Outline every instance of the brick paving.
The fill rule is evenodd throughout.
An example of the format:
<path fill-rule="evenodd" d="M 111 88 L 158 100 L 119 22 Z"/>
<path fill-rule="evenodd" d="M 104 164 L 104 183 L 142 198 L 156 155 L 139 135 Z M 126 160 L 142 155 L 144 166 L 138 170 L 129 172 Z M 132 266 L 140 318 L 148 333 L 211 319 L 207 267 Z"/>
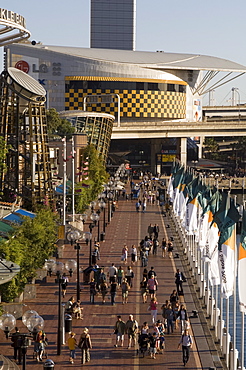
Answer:
<path fill-rule="evenodd" d="M 120 368 L 135 369 L 153 367 L 157 369 L 168 369 L 177 370 L 183 368 L 181 351 L 177 347 L 180 337 L 180 331 L 175 329 L 174 334 L 166 335 L 166 348 L 163 354 L 158 354 L 155 361 L 148 356 L 143 358 L 137 354 L 135 349 L 127 349 L 127 340 L 125 339 L 124 348 L 114 348 L 115 338 L 113 330 L 117 315 L 121 315 L 125 322 L 128 318 L 129 314 L 133 314 L 141 326 L 144 321 L 151 323 L 150 314 L 147 310 L 148 304 L 142 303 L 139 287 L 143 269 L 139 260 L 133 268 L 135 275 L 132 288 L 129 297 L 128 304 L 122 306 L 120 290 L 117 294 L 115 306 L 111 306 L 109 298 L 103 306 L 100 296 L 96 296 L 94 305 L 89 303 L 89 293 L 88 286 L 83 285 L 81 296 L 83 307 L 84 320 L 73 319 L 73 329 L 78 340 L 84 326 L 89 327 L 93 348 L 91 352 L 91 361 L 84 365 L 80 365 L 81 359 L 80 350 L 77 348 L 77 357 L 74 364 L 69 363 L 68 347 L 64 345 L 60 356 L 56 356 L 57 312 L 58 290 L 53 277 L 47 277 L 47 281 L 37 285 L 37 299 L 25 303 L 27 309 L 35 309 L 45 320 L 45 331 L 49 340 L 49 344 L 47 348 L 48 357 L 55 361 L 55 369 L 86 368 L 97 369 L 106 368 L 115 369 Z M 105 266 L 105 272 L 113 261 L 117 266 L 121 265 L 121 252 L 124 242 L 130 248 L 132 244 L 139 245 L 139 241 L 147 234 L 147 228 L 150 223 L 160 225 L 159 242 L 166 235 L 174 237 L 174 255 L 177 251 L 176 236 L 172 227 L 167 227 L 171 222 L 170 218 L 161 216 L 159 207 L 155 205 L 147 205 L 147 213 L 135 213 L 135 201 L 127 201 L 120 198 L 119 206 L 106 230 L 105 242 L 101 242 L 101 255 L 100 266 Z M 182 271 L 182 251 L 179 259 L 162 258 L 160 247 L 157 256 L 150 255 L 148 267 L 154 266 L 159 283 L 157 297 L 159 304 L 158 319 L 162 319 L 160 307 L 170 295 L 175 286 L 174 281 L 174 274 L 178 266 Z M 192 329 L 196 334 L 195 341 L 189 362 L 185 367 L 189 369 L 207 369 L 213 364 L 211 353 L 208 347 L 199 319 L 191 319 Z M 189 285 L 190 279 L 188 275 L 188 283 L 184 285 L 184 295 L 189 315 L 195 307 Z M 28 348 L 27 359 L 27 369 L 37 370 L 43 368 L 42 364 L 34 361 L 32 347 Z M 0 332 L 0 352 L 12 358 L 12 350 L 9 343 Z M 80 262 L 82 270 L 88 266 L 89 252 L 89 246 L 83 245 L 80 251 Z M 64 302 L 72 295 L 76 296 L 76 273 L 70 280 Z M 66 245 L 61 261 L 71 258 L 76 259 L 76 252 L 70 245 Z M 23 332 L 21 321 L 19 319 L 17 324 Z M 93 231 L 93 237 L 97 235 L 96 227 Z"/>

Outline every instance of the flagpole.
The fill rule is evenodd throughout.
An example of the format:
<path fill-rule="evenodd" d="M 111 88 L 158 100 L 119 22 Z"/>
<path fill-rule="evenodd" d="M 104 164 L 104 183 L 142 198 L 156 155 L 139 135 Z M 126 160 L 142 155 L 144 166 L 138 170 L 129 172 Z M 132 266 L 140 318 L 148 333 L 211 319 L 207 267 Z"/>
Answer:
<path fill-rule="evenodd" d="M 67 165 L 66 160 L 67 162 L 66 153 L 66 137 L 65 137 L 62 139 L 63 143 L 63 224 L 65 227 L 66 223 L 66 169 Z"/>
<path fill-rule="evenodd" d="M 229 366 L 229 297 L 227 297 L 226 300 L 226 364 L 228 368 Z"/>
<path fill-rule="evenodd" d="M 233 299 L 233 361 L 234 359 L 233 366 L 233 370 L 236 363 L 236 317 L 237 309 L 236 311 L 237 303 L 236 285 L 237 271 L 237 263 L 238 255 L 236 240 L 236 223 L 234 227 L 235 228 L 234 233 L 234 244 L 235 248 L 234 257 L 234 280 Z M 234 204 L 236 207 L 236 200 L 237 196 L 235 194 L 234 196 Z"/>
<path fill-rule="evenodd" d="M 75 155 L 74 138 L 73 134 L 72 137 L 71 141 L 72 147 L 72 220 L 74 223 L 75 219 L 75 157 L 74 159 Z"/>
<path fill-rule="evenodd" d="M 244 369 L 245 369 L 244 366 L 244 338 L 245 322 L 245 312 L 241 312 L 241 368 Z"/>

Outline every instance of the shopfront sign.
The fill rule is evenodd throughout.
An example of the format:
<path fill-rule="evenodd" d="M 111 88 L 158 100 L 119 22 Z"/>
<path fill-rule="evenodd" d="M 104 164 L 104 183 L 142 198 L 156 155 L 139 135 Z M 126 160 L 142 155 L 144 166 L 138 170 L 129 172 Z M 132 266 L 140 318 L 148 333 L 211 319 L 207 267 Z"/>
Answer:
<path fill-rule="evenodd" d="M 7 10 L 2 8 L 0 8 L 0 20 L 1 20 L 14 23 L 19 25 L 25 28 L 26 28 L 26 22 L 24 17 L 19 14 L 12 11 Z"/>

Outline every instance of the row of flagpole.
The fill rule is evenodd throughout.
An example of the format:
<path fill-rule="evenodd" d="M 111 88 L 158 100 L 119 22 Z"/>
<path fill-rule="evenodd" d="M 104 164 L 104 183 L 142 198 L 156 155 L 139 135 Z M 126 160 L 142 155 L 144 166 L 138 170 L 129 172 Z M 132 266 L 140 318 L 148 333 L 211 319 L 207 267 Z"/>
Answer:
<path fill-rule="evenodd" d="M 218 189 L 218 180 L 216 186 L 206 185 L 203 179 L 196 175 L 192 169 L 187 169 L 179 163 L 174 163 L 167 191 L 169 198 L 173 205 L 172 209 L 175 223 L 190 265 L 192 274 L 196 278 L 199 289 L 200 298 L 204 299 L 208 315 L 211 317 L 211 324 L 215 330 L 215 338 L 219 341 L 221 350 L 225 358 L 227 368 L 231 370 L 244 369 L 244 317 L 246 310 L 246 290 L 245 286 L 246 268 L 246 213 L 244 209 L 241 216 L 237 209 L 236 198 L 231 199 L 230 188 L 228 192 Z M 240 353 L 241 367 L 238 367 L 238 351 L 236 347 L 237 322 L 236 317 L 239 309 L 241 313 L 241 349 Z M 242 216 L 242 230 L 240 243 L 237 249 L 236 232 L 236 225 Z M 233 319 L 232 342 L 229 328 L 230 316 L 230 309 L 229 300 L 231 296 L 233 300 Z M 239 292 L 239 302 L 237 302 L 237 287 Z"/>

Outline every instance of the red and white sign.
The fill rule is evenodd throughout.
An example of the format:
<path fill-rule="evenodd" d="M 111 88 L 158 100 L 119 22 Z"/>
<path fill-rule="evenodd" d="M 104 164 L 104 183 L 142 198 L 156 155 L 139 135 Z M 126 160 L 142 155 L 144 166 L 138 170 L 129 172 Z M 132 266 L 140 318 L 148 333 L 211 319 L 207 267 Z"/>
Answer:
<path fill-rule="evenodd" d="M 30 72 L 29 71 L 29 65 L 26 61 L 20 60 L 22 61 L 18 61 L 15 65 L 15 69 L 16 68 L 26 73 Z"/>

